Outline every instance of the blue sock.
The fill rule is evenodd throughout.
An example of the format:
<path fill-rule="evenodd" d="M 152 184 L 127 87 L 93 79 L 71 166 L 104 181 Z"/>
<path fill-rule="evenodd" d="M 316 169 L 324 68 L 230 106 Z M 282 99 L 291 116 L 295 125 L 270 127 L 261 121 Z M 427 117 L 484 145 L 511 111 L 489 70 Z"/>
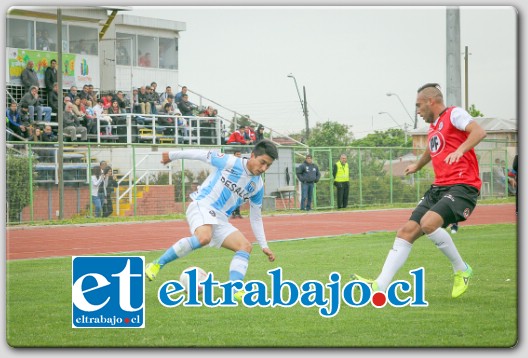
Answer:
<path fill-rule="evenodd" d="M 237 251 L 234 256 L 231 262 L 229 272 L 229 280 L 233 281 L 236 280 L 243 280 L 245 276 L 247 271 L 250 254 L 245 251 Z"/>
<path fill-rule="evenodd" d="M 166 264 L 177 259 L 185 256 L 194 250 L 201 248 L 199 240 L 193 235 L 193 236 L 181 239 L 177 242 L 164 253 L 157 261 L 162 267 Z"/>

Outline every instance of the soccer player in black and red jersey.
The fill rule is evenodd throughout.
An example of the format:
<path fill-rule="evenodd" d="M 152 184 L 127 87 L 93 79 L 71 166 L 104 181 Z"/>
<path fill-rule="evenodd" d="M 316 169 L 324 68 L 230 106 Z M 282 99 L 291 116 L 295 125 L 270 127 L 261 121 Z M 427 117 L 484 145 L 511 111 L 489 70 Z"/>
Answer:
<path fill-rule="evenodd" d="M 486 136 L 485 130 L 462 108 L 445 106 L 440 86 L 435 83 L 429 83 L 417 89 L 416 112 L 430 125 L 428 133 L 428 147 L 418 161 L 408 166 L 405 171 L 406 175 L 415 173 L 431 161 L 435 174 L 435 179 L 429 190 L 425 194 L 411 215 L 409 221 L 399 229 L 392 248 L 389 253 L 379 276 L 374 280 L 365 279 L 357 275 L 351 276 L 355 279 L 370 283 L 374 291 L 385 291 L 395 275 L 407 260 L 414 242 L 424 234 L 432 241 L 451 262 L 454 273 L 453 298 L 459 297 L 467 290 L 469 279 L 473 273 L 471 267 L 463 260 L 450 235 L 444 228 L 453 223 L 465 221 L 474 210 L 481 185 L 478 162 L 473 148 Z"/>

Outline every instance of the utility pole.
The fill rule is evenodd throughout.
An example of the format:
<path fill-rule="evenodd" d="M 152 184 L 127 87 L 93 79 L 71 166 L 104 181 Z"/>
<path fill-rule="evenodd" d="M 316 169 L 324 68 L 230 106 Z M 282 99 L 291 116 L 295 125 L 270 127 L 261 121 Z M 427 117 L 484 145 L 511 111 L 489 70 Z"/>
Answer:
<path fill-rule="evenodd" d="M 64 217 L 64 189 L 63 166 L 63 150 L 64 146 L 63 137 L 63 106 L 60 104 L 63 104 L 63 64 L 62 60 L 63 56 L 62 45 L 62 13 L 61 8 L 57 8 L 57 44 L 58 54 L 57 61 L 58 102 L 59 103 L 57 116 L 58 126 L 58 149 L 57 154 L 58 170 L 59 209 L 59 218 L 61 221 Z"/>
<path fill-rule="evenodd" d="M 461 49 L 460 42 L 460 12 L 459 7 L 448 7 L 446 11 L 446 92 L 446 106 L 462 106 L 461 89 L 461 68 L 460 53 Z"/>
<path fill-rule="evenodd" d="M 305 130 L 306 134 L 305 133 L 306 138 L 305 141 L 307 144 L 309 137 L 310 132 L 309 130 L 309 126 L 308 113 L 306 95 L 306 91 L 305 86 L 303 86 L 304 102 L 301 97 L 300 93 L 295 76 L 291 73 L 286 77 L 293 78 L 294 82 L 298 95 L 301 106 L 305 119 L 305 126 L 306 126 Z"/>
<path fill-rule="evenodd" d="M 306 140 L 308 143 L 308 141 L 310 134 L 309 124 L 308 113 L 307 100 L 305 86 L 303 85 L 304 104 L 303 109 L 305 119 L 305 123 L 306 129 L 305 128 L 306 134 Z"/>
<path fill-rule="evenodd" d="M 465 65 L 465 110 L 468 111 L 469 111 L 468 92 L 468 57 L 469 55 L 468 50 L 468 46 L 465 46 L 465 53 L 464 57 Z"/>

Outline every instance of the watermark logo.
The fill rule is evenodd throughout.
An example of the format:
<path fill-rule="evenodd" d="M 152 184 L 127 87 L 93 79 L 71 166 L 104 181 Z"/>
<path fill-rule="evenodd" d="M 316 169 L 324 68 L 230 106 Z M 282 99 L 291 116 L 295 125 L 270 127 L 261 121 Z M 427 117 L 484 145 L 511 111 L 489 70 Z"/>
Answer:
<path fill-rule="evenodd" d="M 293 281 L 283 279 L 282 267 L 267 271 L 270 278 L 269 286 L 266 282 L 258 280 L 244 282 L 240 281 L 227 281 L 222 283 L 214 280 L 214 275 L 210 272 L 205 280 L 198 282 L 196 269 L 190 269 L 184 272 L 189 276 L 189 290 L 185 294 L 185 287 L 181 282 L 174 280 L 163 282 L 158 291 L 158 300 L 163 306 L 170 308 L 182 305 L 186 307 L 233 307 L 239 305 L 234 296 L 235 291 L 245 290 L 241 303 L 247 307 L 291 307 L 299 303 L 303 308 L 318 307 L 321 317 L 330 318 L 336 316 L 339 312 L 343 303 L 350 308 L 361 308 L 369 304 L 377 308 L 385 307 L 387 303 L 396 308 L 405 307 L 427 307 L 428 303 L 425 299 L 425 276 L 423 267 L 409 271 L 412 278 L 412 283 L 402 280 L 393 281 L 384 292 L 378 291 L 374 292 L 369 284 L 358 280 L 348 281 L 342 284 L 340 274 L 336 272 L 329 273 L 329 279 L 326 283 L 315 280 L 307 280 L 299 285 Z M 201 291 L 197 288 L 202 287 Z"/>
<path fill-rule="evenodd" d="M 145 303 L 144 257 L 136 256 L 73 256 L 72 261 L 72 328 L 143 328 L 145 324 L 144 320 L 145 314 Z"/>

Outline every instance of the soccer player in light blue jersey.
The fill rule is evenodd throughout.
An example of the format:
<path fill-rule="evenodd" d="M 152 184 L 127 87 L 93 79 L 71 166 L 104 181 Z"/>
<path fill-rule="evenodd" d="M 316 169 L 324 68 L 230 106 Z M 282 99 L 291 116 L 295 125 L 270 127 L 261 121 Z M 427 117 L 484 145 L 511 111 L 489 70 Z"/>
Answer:
<path fill-rule="evenodd" d="M 261 209 L 264 193 L 263 181 L 261 176 L 272 164 L 274 160 L 278 158 L 278 152 L 275 144 L 268 140 L 263 140 L 255 146 L 249 159 L 212 151 L 194 149 L 166 152 L 162 153 L 162 165 L 178 159 L 200 160 L 213 166 L 213 171 L 200 186 L 197 191 L 191 194 L 192 203 L 188 207 L 186 214 L 192 236 L 181 239 L 168 249 L 163 255 L 146 266 L 145 273 L 149 280 L 154 280 L 161 269 L 168 263 L 185 256 L 191 252 L 206 245 L 218 248 L 223 247 L 235 252 L 229 268 L 229 280 L 243 280 L 247 271 L 249 258 L 253 246 L 240 231 L 231 224 L 228 220 L 233 211 L 247 200 L 250 204 L 250 220 L 252 229 L 257 241 L 270 262 L 275 261 L 275 256 L 268 246 L 265 235 L 261 214 Z"/>

